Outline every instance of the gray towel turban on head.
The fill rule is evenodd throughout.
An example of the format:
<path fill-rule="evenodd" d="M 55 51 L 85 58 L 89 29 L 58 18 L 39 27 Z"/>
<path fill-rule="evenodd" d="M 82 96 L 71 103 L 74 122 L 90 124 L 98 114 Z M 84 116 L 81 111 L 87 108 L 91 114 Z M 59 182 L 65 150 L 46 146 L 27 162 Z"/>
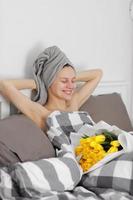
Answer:
<path fill-rule="evenodd" d="M 32 93 L 32 100 L 37 102 L 43 105 L 46 103 L 48 95 L 47 93 L 48 89 L 51 85 L 57 73 L 67 64 L 74 68 L 72 64 L 63 52 L 56 46 L 52 46 L 45 49 L 38 57 L 35 61 L 33 65 L 33 73 L 34 79 L 36 83 L 37 87 L 37 91 L 35 92 L 34 90 Z"/>

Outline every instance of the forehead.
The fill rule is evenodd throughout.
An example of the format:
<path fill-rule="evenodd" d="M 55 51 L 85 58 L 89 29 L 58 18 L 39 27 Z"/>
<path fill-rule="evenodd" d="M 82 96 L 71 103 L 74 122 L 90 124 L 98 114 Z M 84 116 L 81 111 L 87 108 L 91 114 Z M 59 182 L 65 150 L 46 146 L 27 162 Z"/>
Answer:
<path fill-rule="evenodd" d="M 61 77 L 65 77 L 72 78 L 76 76 L 76 72 L 75 71 L 72 67 L 68 66 L 70 67 L 66 67 L 62 68 L 62 69 L 58 74 L 57 76 L 63 78 Z"/>

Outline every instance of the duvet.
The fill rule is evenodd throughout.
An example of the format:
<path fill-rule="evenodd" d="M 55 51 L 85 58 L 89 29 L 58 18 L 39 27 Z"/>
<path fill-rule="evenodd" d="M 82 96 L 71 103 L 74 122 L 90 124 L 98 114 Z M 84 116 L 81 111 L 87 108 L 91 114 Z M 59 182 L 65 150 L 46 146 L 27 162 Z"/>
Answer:
<path fill-rule="evenodd" d="M 48 200 L 95 200 L 103 199 L 108 200 L 124 200 L 133 199 L 133 153 L 131 149 L 91 171 L 85 174 L 84 174 L 75 157 L 72 146 L 71 141 L 71 133 L 78 134 L 78 131 L 82 129 L 87 125 L 92 127 L 96 125 L 88 114 L 88 113 L 82 111 L 72 112 L 63 112 L 55 111 L 50 114 L 47 120 L 47 125 L 49 128 L 47 134 L 50 139 L 56 150 L 57 158 L 42 159 L 37 161 L 19 163 L 6 167 L 0 168 L 0 198 L 3 200 L 27 200 L 31 199 Z"/>

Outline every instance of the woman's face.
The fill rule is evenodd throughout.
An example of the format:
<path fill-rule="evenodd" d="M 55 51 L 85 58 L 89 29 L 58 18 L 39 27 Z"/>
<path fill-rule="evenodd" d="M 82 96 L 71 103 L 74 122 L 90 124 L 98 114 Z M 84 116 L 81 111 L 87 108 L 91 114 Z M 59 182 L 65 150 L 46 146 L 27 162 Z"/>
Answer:
<path fill-rule="evenodd" d="M 68 66 L 66 67 L 65 67 L 57 74 L 55 79 L 49 89 L 49 92 L 56 97 L 64 100 L 71 100 L 72 95 L 76 86 L 75 79 L 76 81 L 76 73 L 72 67 Z"/>

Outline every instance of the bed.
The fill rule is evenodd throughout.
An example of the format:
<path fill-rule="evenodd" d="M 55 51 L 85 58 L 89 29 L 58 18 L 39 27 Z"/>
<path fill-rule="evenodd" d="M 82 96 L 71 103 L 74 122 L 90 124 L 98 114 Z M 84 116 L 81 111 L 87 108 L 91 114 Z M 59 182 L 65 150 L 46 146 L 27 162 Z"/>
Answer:
<path fill-rule="evenodd" d="M 32 121 L 22 114 L 21 115 L 13 105 L 10 105 L 8 111 L 10 116 L 2 117 L 3 113 L 1 113 L 0 130 L 0 175 L 1 179 L 0 188 L 0 195 L 1 199 L 18 199 L 61 200 L 83 200 L 93 199 L 96 200 L 102 199 L 109 200 L 109 199 L 114 200 L 133 199 L 133 166 L 132 162 L 133 158 L 132 151 L 126 153 L 114 159 L 103 166 L 87 174 L 83 174 L 80 169 L 71 153 L 69 140 L 61 133 L 59 128 L 57 135 L 53 135 L 48 138 Z M 89 114 L 95 123 L 97 123 L 102 120 L 109 124 L 111 126 L 115 125 L 126 132 L 132 132 L 133 130 L 132 124 L 127 111 L 125 104 L 124 104 L 120 94 L 116 93 L 110 93 L 112 94 L 92 95 L 89 99 L 80 109 L 81 113 L 85 111 Z M 74 123 L 75 124 L 68 124 L 67 128 L 69 131 L 71 125 L 73 129 L 78 125 Z M 58 147 L 58 158 L 54 158 L 56 153 L 54 146 Z M 56 129 L 51 129 L 50 135 L 57 131 L 57 126 Z M 79 116 L 75 113 L 74 119 Z M 1 111 L 5 110 L 1 106 Z M 67 120 L 63 123 L 67 124 Z"/>

